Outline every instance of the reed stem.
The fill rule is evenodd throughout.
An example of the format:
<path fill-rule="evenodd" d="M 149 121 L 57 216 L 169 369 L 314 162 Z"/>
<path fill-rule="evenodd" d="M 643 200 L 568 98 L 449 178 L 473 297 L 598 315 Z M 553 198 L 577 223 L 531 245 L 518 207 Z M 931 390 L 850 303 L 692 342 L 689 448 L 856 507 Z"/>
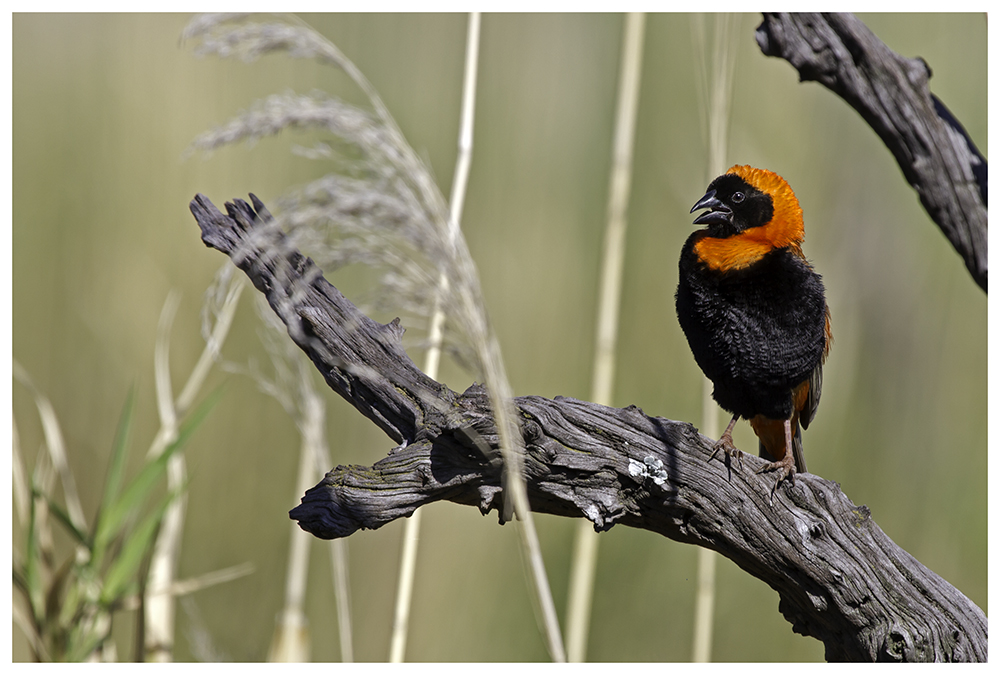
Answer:
<path fill-rule="evenodd" d="M 610 406 L 612 398 L 615 360 L 627 220 L 626 215 L 630 191 L 635 128 L 639 95 L 645 15 L 641 13 L 628 13 L 625 18 L 610 179 L 607 219 L 604 242 L 591 399 L 597 403 Z M 567 636 L 568 658 L 571 663 L 585 661 L 598 547 L 597 535 L 589 521 L 581 520 L 577 527 L 570 577 L 567 613 Z"/>

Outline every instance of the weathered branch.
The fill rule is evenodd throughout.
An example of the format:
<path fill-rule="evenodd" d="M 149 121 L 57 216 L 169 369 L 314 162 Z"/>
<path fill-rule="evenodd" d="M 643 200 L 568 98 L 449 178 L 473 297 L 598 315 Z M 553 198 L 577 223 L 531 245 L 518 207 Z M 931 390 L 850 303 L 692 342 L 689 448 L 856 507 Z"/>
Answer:
<path fill-rule="evenodd" d="M 915 188 L 926 211 L 962 257 L 975 282 L 986 292 L 988 264 L 987 164 L 960 123 L 929 90 L 930 68 L 922 58 L 907 59 L 892 51 L 852 14 L 768 13 L 756 32 L 757 41 L 764 55 L 782 57 L 798 70 L 801 81 L 815 80 L 832 90 L 858 111 L 894 155 L 907 181 Z"/>
<path fill-rule="evenodd" d="M 873 521 L 867 508 L 854 506 L 835 483 L 804 473 L 769 499 L 772 479 L 753 473 L 762 460 L 747 456 L 743 469 L 708 461 L 710 443 L 689 424 L 648 416 L 633 406 L 621 410 L 573 399 L 528 396 L 515 399 L 526 449 L 525 471 L 532 510 L 570 517 L 587 517 L 599 532 L 618 524 L 651 530 L 669 538 L 714 549 L 775 589 L 781 598 L 779 609 L 798 632 L 824 641 L 828 660 L 985 661 L 987 656 L 987 622 L 982 610 L 892 542 Z M 367 318 L 322 277 L 320 271 L 278 232 L 262 203 L 251 195 L 253 208 L 238 199 L 222 214 L 201 194 L 190 204 L 206 244 L 227 254 L 252 280 L 286 324 L 293 339 L 312 359 L 332 387 L 400 444 L 373 467 L 337 466 L 289 514 L 306 530 L 321 538 L 343 537 L 409 515 L 422 504 L 442 500 L 477 506 L 483 514 L 500 507 L 501 464 L 494 421 L 485 391 L 476 384 L 460 395 L 422 374 L 402 350 L 398 322 L 382 325 Z"/>

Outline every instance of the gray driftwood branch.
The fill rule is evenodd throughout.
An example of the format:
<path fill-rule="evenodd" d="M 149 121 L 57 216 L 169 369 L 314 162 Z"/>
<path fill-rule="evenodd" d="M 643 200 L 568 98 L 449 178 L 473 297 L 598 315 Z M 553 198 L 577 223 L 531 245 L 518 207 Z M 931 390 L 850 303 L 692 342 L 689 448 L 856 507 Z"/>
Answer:
<path fill-rule="evenodd" d="M 959 122 L 929 90 L 930 68 L 922 58 L 905 58 L 892 51 L 852 14 L 768 13 L 756 31 L 757 41 L 764 55 L 782 57 L 797 69 L 801 81 L 816 80 L 844 99 L 863 117 L 893 154 L 907 181 L 915 188 L 923 207 L 962 257 L 975 282 L 986 292 L 988 265 L 987 163 Z"/>
<path fill-rule="evenodd" d="M 600 532 L 618 524 L 650 530 L 669 538 L 713 549 L 774 588 L 780 596 L 779 609 L 797 632 L 824 641 L 828 660 L 901 661 L 984 661 L 987 657 L 987 621 L 982 611 L 957 590 L 893 543 L 873 521 L 867 507 L 854 505 L 833 481 L 802 473 L 771 496 L 772 478 L 753 473 L 763 460 L 748 456 L 743 468 L 709 460 L 711 443 L 690 424 L 649 416 L 635 406 L 619 409 L 573 399 L 526 396 L 515 399 L 526 449 L 525 470 L 532 511 L 589 519 Z M 364 315 L 322 276 L 321 272 L 282 235 L 260 201 L 227 203 L 225 215 L 201 194 L 190 204 L 206 245 L 225 253 L 245 272 L 288 327 L 289 336 L 307 353 L 332 388 L 388 434 L 398 446 L 374 466 L 337 466 L 289 513 L 303 529 L 321 538 L 343 537 L 411 515 L 421 505 L 440 500 L 475 506 L 484 514 L 501 508 L 501 465 L 496 431 L 486 392 L 476 384 L 460 395 L 423 374 L 401 348 L 399 320 L 382 325 Z"/>

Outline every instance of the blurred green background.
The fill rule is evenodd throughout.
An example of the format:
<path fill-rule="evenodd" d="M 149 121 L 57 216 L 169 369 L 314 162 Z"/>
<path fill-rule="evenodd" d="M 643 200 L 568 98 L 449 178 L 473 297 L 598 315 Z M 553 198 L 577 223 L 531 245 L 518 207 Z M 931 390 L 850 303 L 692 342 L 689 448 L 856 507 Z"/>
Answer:
<path fill-rule="evenodd" d="M 131 463 L 136 468 L 158 427 L 152 365 L 158 315 L 172 288 L 183 294 L 170 345 L 175 388 L 181 387 L 203 346 L 199 315 L 202 295 L 224 258 L 204 247 L 186 205 L 197 191 L 220 203 L 253 191 L 267 203 L 326 168 L 288 152 L 298 138 L 285 136 L 183 159 L 191 139 L 271 93 L 320 89 L 360 103 L 360 95 L 341 72 L 277 55 L 252 64 L 197 58 L 178 40 L 188 15 L 14 15 L 13 21 L 13 353 L 55 405 L 89 519 L 98 505 L 114 429 L 131 385 L 138 394 Z M 838 483 L 897 543 L 985 609 L 987 601 L 987 302 L 957 255 L 923 210 L 887 149 L 853 110 L 817 83 L 801 84 L 789 63 L 761 55 L 752 34 L 761 16 L 747 14 L 740 23 L 729 160 L 776 170 L 791 183 L 806 213 L 806 253 L 825 279 L 835 335 L 818 416 L 804 438 L 811 471 Z M 599 260 L 604 225 L 622 15 L 484 15 L 474 156 L 463 225 L 516 393 L 589 398 Z M 249 560 L 253 575 L 199 592 L 178 608 L 176 659 L 220 658 L 239 661 L 264 659 L 282 600 L 299 439 L 283 408 L 244 377 L 216 371 L 208 388 L 225 382 L 225 395 L 186 449 L 191 486 L 180 567 L 182 579 Z M 688 211 L 707 186 L 706 147 L 697 99 L 690 16 L 657 14 L 647 18 L 614 404 L 699 424 L 702 378 L 676 321 L 673 305 L 678 253 L 692 226 Z M 441 502 L 426 508 L 408 658 L 435 661 L 546 660 L 515 531 L 471 508 Z M 465 15 L 304 15 L 350 57 L 375 85 L 413 147 L 427 159 L 447 195 L 454 167 L 466 24 Z M 682 661 L 690 659 L 696 550 L 650 533 L 618 527 L 602 535 L 588 658 L 601 661 Z M 987 151 L 987 19 L 981 14 L 862 15 L 867 25 L 897 53 L 923 57 L 933 69 L 932 89 L 964 125 L 983 153 Z M 720 558 L 713 658 L 720 661 L 822 660 L 822 644 L 792 633 L 770 588 Z M 400 521 L 348 539 L 356 658 L 367 662 L 387 659 L 402 528 Z M 334 463 L 373 464 L 394 445 L 343 401 L 330 394 L 327 429 Z M 318 545 L 313 549 L 308 606 L 314 660 L 340 659 L 328 554 Z M 557 607 L 563 617 L 574 521 L 541 515 L 538 526 Z M 224 352 L 230 360 L 263 359 L 248 290 Z M 31 397 L 15 383 L 12 407 L 29 466 L 43 439 Z M 447 362 L 441 379 L 460 392 L 472 377 Z M 330 278 L 351 298 L 364 291 L 361 274 Z M 14 628 L 14 660 L 29 658 L 26 642 Z M 132 626 L 122 620 L 115 630 L 126 656 Z M 757 447 L 748 425 L 739 425 L 737 445 Z M 14 545 L 22 546 L 23 531 L 14 523 Z"/>

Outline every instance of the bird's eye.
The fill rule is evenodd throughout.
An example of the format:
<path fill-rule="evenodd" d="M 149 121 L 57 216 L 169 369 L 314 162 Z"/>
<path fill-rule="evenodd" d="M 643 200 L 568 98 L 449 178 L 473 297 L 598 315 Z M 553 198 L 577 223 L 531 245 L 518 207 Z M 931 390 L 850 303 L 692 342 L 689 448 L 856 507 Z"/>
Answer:
<path fill-rule="evenodd" d="M 735 192 L 732 196 L 732 200 L 736 205 L 744 201 L 745 197 L 744 193 L 740 192 Z"/>

